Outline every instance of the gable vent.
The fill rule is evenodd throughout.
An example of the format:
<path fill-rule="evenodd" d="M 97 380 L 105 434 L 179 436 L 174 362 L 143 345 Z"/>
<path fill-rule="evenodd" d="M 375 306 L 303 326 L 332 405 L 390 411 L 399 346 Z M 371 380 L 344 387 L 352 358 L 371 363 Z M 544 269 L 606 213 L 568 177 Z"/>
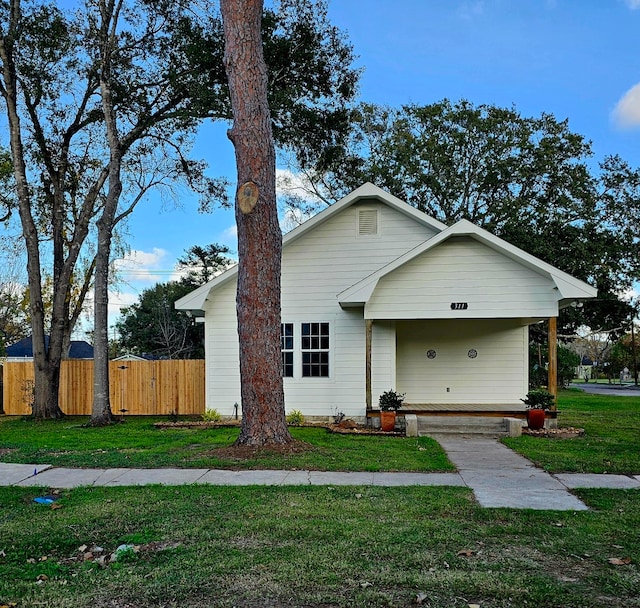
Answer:
<path fill-rule="evenodd" d="M 378 234 L 378 214 L 377 210 L 358 210 L 358 234 L 361 236 L 374 235 Z"/>

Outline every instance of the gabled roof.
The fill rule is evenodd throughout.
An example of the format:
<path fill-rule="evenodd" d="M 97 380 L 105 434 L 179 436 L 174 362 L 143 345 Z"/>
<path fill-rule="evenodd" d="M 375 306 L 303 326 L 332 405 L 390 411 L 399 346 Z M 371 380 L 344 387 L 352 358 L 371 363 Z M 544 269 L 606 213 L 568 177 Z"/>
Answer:
<path fill-rule="evenodd" d="M 374 199 L 384 203 L 437 232 L 447 229 L 445 224 L 413 207 L 407 203 L 369 182 L 367 182 L 346 196 L 291 231 L 283 239 L 283 246 L 290 243 L 355 203 L 364 200 Z"/>
<path fill-rule="evenodd" d="M 27 337 L 12 345 L 6 347 L 7 357 L 12 357 L 33 358 L 32 337 Z M 86 341 L 71 341 L 68 358 L 73 359 L 93 359 L 94 355 L 94 347 Z M 48 334 L 45 338 L 45 347 L 48 348 L 49 342 Z"/>
<path fill-rule="evenodd" d="M 446 225 L 409 205 L 405 202 L 371 183 L 367 182 L 346 196 L 294 229 L 283 237 L 283 248 L 287 246 L 318 226 L 352 205 L 360 201 L 373 199 L 381 202 L 412 218 L 416 221 L 432 229 L 437 233 L 447 229 Z M 182 298 L 176 301 L 175 308 L 182 310 L 188 310 L 197 314 L 203 310 L 205 302 L 211 290 L 218 288 L 236 276 L 238 269 L 236 265 Z"/>
<path fill-rule="evenodd" d="M 343 306 L 352 306 L 361 305 L 367 302 L 373 293 L 380 279 L 422 254 L 436 247 L 452 237 L 467 236 L 472 238 L 530 269 L 551 279 L 558 290 L 558 301 L 568 303 L 572 301 L 597 297 L 597 290 L 588 284 L 579 280 L 481 228 L 466 220 L 461 220 L 455 224 L 439 233 L 339 294 L 338 301 Z"/>
<path fill-rule="evenodd" d="M 136 355 L 131 353 L 127 353 L 114 358 L 110 361 L 146 361 L 157 360 L 157 357 L 144 353 L 141 355 Z"/>

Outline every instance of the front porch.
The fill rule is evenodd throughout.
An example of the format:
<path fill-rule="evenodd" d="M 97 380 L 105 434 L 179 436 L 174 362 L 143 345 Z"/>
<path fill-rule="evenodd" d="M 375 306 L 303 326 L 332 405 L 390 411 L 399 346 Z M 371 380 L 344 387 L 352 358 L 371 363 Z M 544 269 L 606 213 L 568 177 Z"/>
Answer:
<path fill-rule="evenodd" d="M 431 429 L 435 426 L 453 428 L 458 424 L 467 432 L 475 432 L 474 427 L 481 429 L 521 426 L 526 419 L 527 408 L 521 399 L 528 392 L 528 327 L 523 321 L 504 319 L 451 320 L 430 320 L 396 321 L 393 326 L 396 342 L 392 360 L 395 364 L 392 371 L 399 393 L 407 394 L 407 399 L 398 413 L 400 417 L 412 417 L 419 429 Z M 373 398 L 373 336 L 376 322 L 366 319 L 365 354 L 366 418 L 369 425 L 377 426 L 380 413 Z M 550 360 L 548 371 L 548 388 L 552 395 L 557 396 L 556 375 L 556 318 L 548 318 Z M 557 413 L 555 406 L 546 414 L 547 426 L 557 426 Z M 443 402 L 442 397 L 452 400 Z"/>
<path fill-rule="evenodd" d="M 403 426 L 407 436 L 412 436 L 449 433 L 457 433 L 519 436 L 526 417 L 526 408 L 523 403 L 503 404 L 444 404 L 430 403 L 428 404 L 404 404 L 398 412 L 399 426 Z M 366 417 L 367 426 L 379 426 L 380 410 L 367 410 Z M 546 413 L 547 427 L 554 428 L 557 424 L 558 410 L 553 410 Z"/>

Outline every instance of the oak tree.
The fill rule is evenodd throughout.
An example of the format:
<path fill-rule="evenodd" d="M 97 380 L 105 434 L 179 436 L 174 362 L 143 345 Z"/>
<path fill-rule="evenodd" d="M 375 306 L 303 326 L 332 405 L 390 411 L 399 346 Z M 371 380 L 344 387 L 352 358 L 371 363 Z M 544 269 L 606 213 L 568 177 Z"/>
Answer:
<path fill-rule="evenodd" d="M 346 146 L 331 157 L 319 156 L 306 169 L 311 199 L 328 205 L 365 181 L 372 181 L 421 210 L 449 225 L 461 219 L 472 221 L 526 251 L 599 288 L 599 300 L 563 312 L 561 333 L 573 333 L 580 324 L 603 330 L 618 328 L 629 314 L 629 304 L 618 297 L 640 279 L 640 243 L 637 238 L 640 213 L 640 172 L 618 157 L 608 157 L 598 164 L 593 162 L 591 144 L 582 136 L 570 130 L 568 122 L 545 113 L 538 117 L 524 117 L 515 109 L 446 100 L 425 106 L 409 105 L 394 109 L 362 103 L 356 114 Z M 291 203 L 297 205 L 309 203 L 299 197 Z"/>
<path fill-rule="evenodd" d="M 109 421 L 106 330 L 106 287 L 111 236 L 116 224 L 127 216 L 148 189 L 180 179 L 199 188 L 205 205 L 225 199 L 225 179 L 203 180 L 204 165 L 187 157 L 190 135 L 202 119 L 227 120 L 231 118 L 228 86 L 222 60 L 221 20 L 210 2 L 194 6 L 190 2 L 155 0 L 88 0 L 75 11 L 65 11 L 54 3 L 35 0 L 10 0 L 0 5 L 0 91 L 7 119 L 16 202 L 26 245 L 36 380 L 34 416 L 56 418 L 62 415 L 57 400 L 61 357 L 84 297 L 74 301 L 69 292 L 74 276 L 83 278 L 78 294 L 87 295 L 95 275 L 95 326 L 97 380 L 93 422 Z M 273 60 L 270 73 L 275 97 L 278 83 L 297 96 L 281 95 L 276 119 L 283 144 L 296 147 L 296 128 L 302 141 L 309 137 L 297 125 L 322 124 L 329 135 L 344 127 L 344 109 L 355 92 L 356 71 L 349 67 L 350 48 L 337 32 L 311 10 L 303 10 L 316 4 L 313 0 L 282 0 L 264 36 L 272 36 Z M 45 318 L 42 289 L 44 275 L 50 274 L 54 293 L 49 321 Z M 299 88 L 287 70 L 296 68 L 306 79 Z M 88 245 L 90 238 L 97 238 L 97 259 Z M 342 64 L 330 57 L 339 51 Z M 315 135 L 317 141 L 326 140 L 327 134 Z M 299 44 L 303 40 L 313 43 L 308 47 Z M 45 346 L 45 333 L 51 338 Z"/>
<path fill-rule="evenodd" d="M 203 325 L 195 322 L 186 312 L 175 309 L 175 302 L 193 290 L 193 285 L 179 281 L 171 281 L 166 283 L 158 283 L 152 287 L 144 289 L 135 303 L 122 309 L 120 317 L 116 323 L 116 329 L 119 335 L 119 347 L 121 352 L 139 355 L 147 355 L 153 358 L 170 359 L 204 358 Z"/>

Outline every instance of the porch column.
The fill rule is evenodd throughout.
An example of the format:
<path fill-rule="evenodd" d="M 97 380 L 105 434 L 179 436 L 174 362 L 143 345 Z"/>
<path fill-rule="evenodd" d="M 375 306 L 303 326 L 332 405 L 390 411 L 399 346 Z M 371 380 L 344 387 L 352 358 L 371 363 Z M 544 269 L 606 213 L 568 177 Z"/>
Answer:
<path fill-rule="evenodd" d="M 548 390 L 557 400 L 557 317 L 550 317 L 548 321 L 548 342 L 549 352 L 548 375 Z M 558 408 L 554 404 L 554 409 Z"/>
<path fill-rule="evenodd" d="M 371 364 L 372 360 L 372 332 L 373 320 L 369 319 L 365 319 L 365 380 L 366 402 L 366 410 L 369 411 L 372 409 L 372 368 Z"/>

